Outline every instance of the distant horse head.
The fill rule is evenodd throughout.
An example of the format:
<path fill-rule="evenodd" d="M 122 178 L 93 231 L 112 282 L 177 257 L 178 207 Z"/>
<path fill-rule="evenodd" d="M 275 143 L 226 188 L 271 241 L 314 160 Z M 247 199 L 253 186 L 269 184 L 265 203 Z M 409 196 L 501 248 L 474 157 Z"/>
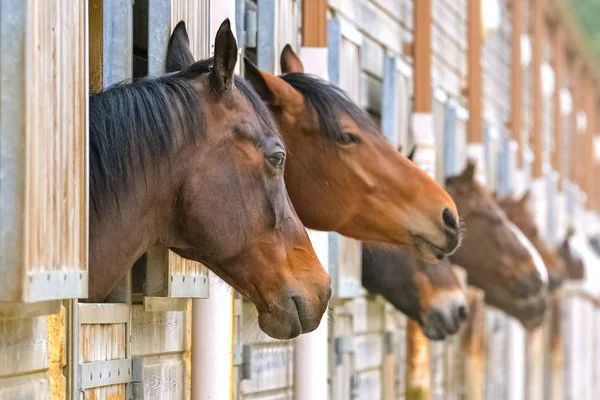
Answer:
<path fill-rule="evenodd" d="M 104 298 L 136 260 L 153 245 L 162 244 L 184 257 L 201 262 L 254 303 L 259 313 L 259 325 L 265 333 L 275 338 L 290 338 L 317 328 L 326 307 L 330 294 L 330 280 L 317 259 L 306 232 L 293 208 L 284 184 L 284 168 L 287 151 L 269 111 L 249 84 L 233 74 L 237 59 L 237 44 L 227 19 L 221 26 L 215 38 L 214 58 L 191 64 L 188 68 L 175 74 L 121 84 L 90 97 L 90 180 L 92 206 L 90 236 L 90 298 L 94 301 Z M 178 23 L 169 46 L 169 54 L 188 59 L 192 56 L 177 44 L 188 41 L 184 23 Z"/>
<path fill-rule="evenodd" d="M 545 310 L 545 294 L 543 278 L 531 254 L 513 229 L 504 212 L 497 206 L 492 197 L 474 178 L 475 164 L 470 161 L 461 175 L 446 178 L 447 189 L 456 203 L 466 230 L 463 244 L 450 258 L 452 262 L 467 269 L 469 283 L 485 291 L 486 302 L 517 318 L 528 328 L 536 327 L 542 322 Z"/>
<path fill-rule="evenodd" d="M 533 245 L 541 256 L 547 269 L 548 273 L 549 283 L 548 287 L 549 291 L 553 291 L 559 287 L 567 277 L 565 263 L 556 250 L 552 251 L 548 249 L 540 235 L 533 215 L 529 209 L 527 203 L 528 203 L 529 191 L 520 199 L 515 199 L 507 198 L 499 200 L 498 204 L 506 214 L 509 220 L 514 223 Z"/>
<path fill-rule="evenodd" d="M 465 295 L 447 257 L 440 261 L 437 265 L 427 264 L 417 259 L 414 250 L 409 246 L 380 245 L 364 243 L 362 257 L 362 284 L 369 292 L 380 294 L 396 308 L 420 324 L 425 335 L 431 340 L 442 340 L 456 332 L 468 315 L 468 307 Z"/>
<path fill-rule="evenodd" d="M 580 255 L 575 251 L 573 249 L 570 244 L 570 240 L 574 233 L 574 229 L 570 228 L 567 233 L 567 236 L 559 247 L 558 252 L 562 259 L 564 260 L 567 273 L 568 279 L 573 280 L 582 280 L 586 278 L 585 273 L 585 267 L 582 259 Z"/>
<path fill-rule="evenodd" d="M 366 112 L 353 102 L 343 90 L 321 79 L 304 73 L 303 64 L 290 47 L 286 46 L 280 59 L 284 75 L 279 77 L 259 70 L 250 62 L 246 61 L 246 75 L 276 117 L 289 150 L 289 159 L 285 174 L 286 185 L 295 208 L 304 224 L 309 228 L 337 232 L 360 240 L 412 245 L 420 258 L 433 263 L 455 250 L 460 240 L 456 207 L 449 195 L 426 173 L 397 152 Z"/>

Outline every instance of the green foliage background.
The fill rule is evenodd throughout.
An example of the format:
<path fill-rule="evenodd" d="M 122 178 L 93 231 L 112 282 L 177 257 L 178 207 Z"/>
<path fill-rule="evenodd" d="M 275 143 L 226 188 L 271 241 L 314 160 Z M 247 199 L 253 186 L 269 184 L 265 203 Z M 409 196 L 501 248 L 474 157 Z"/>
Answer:
<path fill-rule="evenodd" d="M 576 14 L 580 21 L 584 31 L 588 37 L 591 44 L 595 49 L 597 58 L 600 54 L 600 0 L 570 0 L 571 5 L 572 4 Z"/>

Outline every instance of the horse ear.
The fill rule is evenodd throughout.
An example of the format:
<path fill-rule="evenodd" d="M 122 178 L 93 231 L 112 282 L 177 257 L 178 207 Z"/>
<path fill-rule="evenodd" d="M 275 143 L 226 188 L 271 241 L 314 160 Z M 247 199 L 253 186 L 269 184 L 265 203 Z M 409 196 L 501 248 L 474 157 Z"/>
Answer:
<path fill-rule="evenodd" d="M 475 173 L 476 164 L 474 163 L 476 162 L 471 159 L 469 159 L 465 168 L 461 174 L 460 177 L 465 180 L 469 181 L 473 181 Z"/>
<path fill-rule="evenodd" d="M 280 60 L 281 69 L 283 73 L 304 73 L 304 67 L 302 62 L 288 43 L 284 48 L 281 55 Z"/>
<path fill-rule="evenodd" d="M 245 73 L 245 77 L 252 85 L 256 91 L 265 103 L 269 105 L 273 104 L 275 97 L 273 92 L 267 83 L 261 71 L 250 61 L 246 58 L 244 58 Z"/>
<path fill-rule="evenodd" d="M 237 61 L 238 53 L 238 49 L 236 40 L 232 32 L 229 19 L 226 19 L 221 25 L 216 35 L 214 49 L 214 62 L 213 69 L 210 74 L 210 82 L 213 92 L 219 97 L 232 91 L 234 79 L 234 72 Z"/>
<path fill-rule="evenodd" d="M 412 149 L 410 153 L 409 153 L 407 157 L 410 161 L 414 161 L 414 158 L 417 148 L 416 144 Z"/>
<path fill-rule="evenodd" d="M 168 44 L 166 60 L 166 72 L 168 73 L 183 70 L 195 62 L 190 49 L 189 39 L 185 23 L 184 21 L 180 21 L 174 29 Z"/>

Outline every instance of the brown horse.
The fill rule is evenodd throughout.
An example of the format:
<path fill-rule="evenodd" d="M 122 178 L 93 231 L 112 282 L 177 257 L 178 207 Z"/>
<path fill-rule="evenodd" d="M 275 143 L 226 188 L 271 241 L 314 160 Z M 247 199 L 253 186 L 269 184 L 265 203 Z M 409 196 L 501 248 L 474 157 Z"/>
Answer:
<path fill-rule="evenodd" d="M 502 310 L 518 319 L 528 328 L 536 327 L 542 322 L 545 310 L 545 292 L 541 273 L 537 269 L 533 257 L 514 232 L 505 214 L 494 201 L 491 195 L 474 179 L 475 165 L 471 161 L 459 176 L 447 177 L 446 182 L 448 191 L 456 203 L 467 232 L 462 245 L 450 258 L 452 262 L 467 269 L 469 284 L 484 290 L 486 302 Z"/>
<path fill-rule="evenodd" d="M 162 244 L 186 258 L 202 262 L 256 305 L 261 329 L 273 338 L 290 338 L 315 329 L 319 324 L 330 296 L 330 280 L 317 259 L 306 232 L 293 208 L 284 184 L 284 168 L 287 151 L 269 111 L 248 83 L 233 74 L 237 59 L 237 44 L 227 19 L 221 26 L 216 36 L 213 59 L 197 62 L 177 74 L 121 84 L 90 97 L 90 189 L 92 208 L 90 219 L 90 301 L 102 301 L 139 257 L 153 245 Z M 174 30 L 186 30 L 181 22 Z"/>
<path fill-rule="evenodd" d="M 585 269 L 583 261 L 580 256 L 580 255 L 573 251 L 570 245 L 570 240 L 574 233 L 574 231 L 571 227 L 568 232 L 566 237 L 563 242 L 559 247 L 558 252 L 560 256 L 564 261 L 567 274 L 569 280 L 581 280 L 585 279 Z"/>
<path fill-rule="evenodd" d="M 527 205 L 528 201 L 529 191 L 520 199 L 507 198 L 499 200 L 498 204 L 505 213 L 509 220 L 514 223 L 534 246 L 541 256 L 548 271 L 548 290 L 552 292 L 559 287 L 567 278 L 567 274 L 564 261 L 559 255 L 557 251 L 548 249 L 540 235 L 534 218 Z"/>
<path fill-rule="evenodd" d="M 433 263 L 457 248 L 460 238 L 455 204 L 447 193 L 424 172 L 396 151 L 365 111 L 351 101 L 342 90 L 322 80 L 303 73 L 303 64 L 288 45 L 283 52 L 281 62 L 285 75 L 279 77 L 260 71 L 251 62 L 246 62 L 246 75 L 276 117 L 289 152 L 285 173 L 286 186 L 298 215 L 305 226 L 313 229 L 336 232 L 361 240 L 414 245 L 420 257 Z M 186 45 L 187 36 L 176 37 L 177 31 L 172 39 L 182 50 L 167 61 L 168 71 L 176 71 L 189 65 L 193 59 Z"/>
<path fill-rule="evenodd" d="M 431 340 L 442 340 L 458 331 L 461 324 L 468 316 L 468 307 L 465 295 L 461 286 L 452 269 L 452 265 L 446 256 L 436 265 L 428 264 L 417 259 L 414 250 L 409 246 L 404 245 L 400 246 L 372 244 L 364 243 L 362 255 L 362 284 L 369 292 L 381 295 L 396 308 L 420 324 L 425 335 Z"/>

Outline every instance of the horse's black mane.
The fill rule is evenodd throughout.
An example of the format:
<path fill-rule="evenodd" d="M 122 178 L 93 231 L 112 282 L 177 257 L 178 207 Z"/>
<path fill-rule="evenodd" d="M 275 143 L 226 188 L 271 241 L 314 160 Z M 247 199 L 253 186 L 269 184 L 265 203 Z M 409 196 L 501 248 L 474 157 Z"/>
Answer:
<path fill-rule="evenodd" d="M 345 113 L 355 122 L 360 129 L 372 132 L 380 132 L 376 124 L 371 118 L 368 113 L 353 102 L 343 90 L 336 86 L 319 78 L 303 73 L 290 73 L 279 76 L 285 81 L 301 93 L 306 101 L 317 113 L 320 127 L 319 131 L 322 137 L 331 141 L 338 141 L 344 137 L 344 132 L 342 127 L 339 122 L 339 113 Z"/>
<path fill-rule="evenodd" d="M 112 86 L 99 93 L 90 95 L 89 102 L 90 204 L 92 213 L 97 216 L 99 211 L 106 201 L 112 200 L 118 206 L 118 195 L 131 177 L 131 171 L 134 165 L 160 167 L 169 165 L 169 155 L 173 152 L 176 139 L 174 132 L 180 131 L 189 136 L 185 139 L 200 142 L 206 130 L 206 124 L 199 98 L 194 89 L 191 80 L 201 74 L 208 73 L 213 65 L 212 59 L 197 62 L 181 72 L 156 78 L 141 78 L 122 82 Z M 234 84 L 247 98 L 262 123 L 275 132 L 276 128 L 268 110 L 249 83 L 235 75 Z"/>

